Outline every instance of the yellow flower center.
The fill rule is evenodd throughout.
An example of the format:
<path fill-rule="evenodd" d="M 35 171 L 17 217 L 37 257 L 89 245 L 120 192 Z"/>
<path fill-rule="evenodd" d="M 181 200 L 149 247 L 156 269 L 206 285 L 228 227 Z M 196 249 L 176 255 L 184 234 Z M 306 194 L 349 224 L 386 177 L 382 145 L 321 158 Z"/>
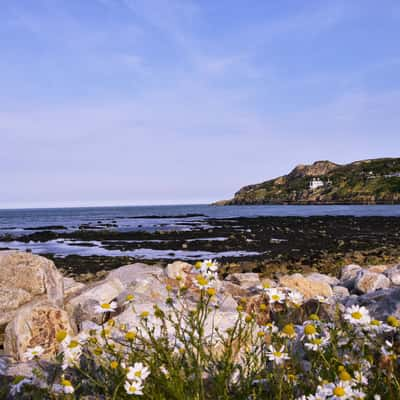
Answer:
<path fill-rule="evenodd" d="M 125 335 L 126 340 L 130 341 L 135 339 L 136 337 L 136 333 L 134 332 L 127 332 Z"/>
<path fill-rule="evenodd" d="M 209 296 L 214 296 L 216 293 L 216 289 L 214 288 L 209 288 L 208 287 L 207 292 Z"/>
<path fill-rule="evenodd" d="M 287 335 L 291 336 L 295 335 L 295 330 L 293 324 L 288 324 L 283 327 L 282 332 Z"/>
<path fill-rule="evenodd" d="M 307 335 L 312 335 L 316 333 L 316 329 L 314 325 L 310 324 L 306 325 L 304 329 L 304 333 Z"/>
<path fill-rule="evenodd" d="M 345 395 L 345 389 L 343 387 L 337 386 L 339 387 L 335 387 L 334 391 L 333 389 L 333 393 L 336 397 L 337 396 L 341 397 Z"/>
<path fill-rule="evenodd" d="M 271 299 L 275 301 L 278 301 L 282 298 L 277 294 L 275 294 L 271 296 Z"/>
<path fill-rule="evenodd" d="M 136 371 L 135 374 L 136 377 L 140 378 L 142 376 L 142 372 L 140 371 Z"/>
<path fill-rule="evenodd" d="M 66 337 L 67 336 L 67 332 L 66 330 L 62 330 L 58 332 L 57 332 L 56 336 L 56 340 L 61 343 Z"/>
<path fill-rule="evenodd" d="M 75 340 L 73 340 L 69 343 L 68 347 L 70 348 L 74 348 L 78 347 L 79 344 L 80 343 Z"/>
<path fill-rule="evenodd" d="M 362 318 L 362 314 L 358 311 L 354 312 L 351 314 L 352 318 L 359 320 Z"/>
<path fill-rule="evenodd" d="M 117 361 L 113 361 L 110 363 L 110 367 L 113 369 L 116 369 L 118 367 L 118 363 Z"/>
<path fill-rule="evenodd" d="M 378 326 L 382 325 L 381 324 L 379 320 L 372 320 L 371 323 L 371 325 Z"/>
<path fill-rule="evenodd" d="M 149 316 L 149 312 L 148 311 L 144 311 L 139 315 L 143 318 L 147 318 Z"/>
<path fill-rule="evenodd" d="M 322 343 L 322 339 L 320 338 L 316 338 L 312 340 L 312 344 L 319 345 L 323 344 Z"/>
<path fill-rule="evenodd" d="M 106 303 L 102 303 L 104 304 L 101 304 L 101 308 L 106 309 L 107 310 L 111 308 L 110 304 Z"/>
<path fill-rule="evenodd" d="M 387 323 L 392 326 L 395 327 L 399 327 L 400 325 L 400 323 L 398 319 L 394 316 L 389 316 L 387 319 Z"/>
<path fill-rule="evenodd" d="M 282 353 L 278 351 L 276 351 L 272 354 L 276 357 L 279 358 L 282 356 Z"/>
<path fill-rule="evenodd" d="M 339 377 L 341 381 L 350 381 L 352 379 L 350 375 L 347 371 L 346 372 L 345 370 L 340 373 Z"/>
<path fill-rule="evenodd" d="M 268 282 L 264 282 L 262 285 L 263 288 L 266 289 L 270 288 L 270 283 Z"/>
<path fill-rule="evenodd" d="M 132 385 L 129 387 L 129 391 L 132 393 L 136 392 L 136 387 Z"/>
<path fill-rule="evenodd" d="M 319 319 L 318 315 L 314 314 L 311 314 L 309 317 L 309 319 L 314 321 L 318 321 Z"/>
<path fill-rule="evenodd" d="M 63 386 L 72 387 L 72 383 L 68 380 L 67 379 L 63 379 L 62 378 L 61 383 Z"/>
<path fill-rule="evenodd" d="M 196 278 L 196 280 L 200 286 L 206 286 L 208 283 L 208 279 L 206 278 L 202 275 L 197 275 Z"/>

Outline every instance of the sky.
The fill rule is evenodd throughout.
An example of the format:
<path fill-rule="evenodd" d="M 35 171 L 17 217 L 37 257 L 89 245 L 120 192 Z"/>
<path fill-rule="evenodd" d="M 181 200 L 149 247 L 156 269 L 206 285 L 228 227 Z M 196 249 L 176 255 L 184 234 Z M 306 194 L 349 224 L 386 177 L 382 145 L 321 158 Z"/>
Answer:
<path fill-rule="evenodd" d="M 229 198 L 243 185 L 260 182 L 287 173 L 296 165 L 327 159 L 339 163 L 370 158 L 400 156 L 400 2 L 396 0 L 276 1 L 248 0 L 0 0 L 0 208 L 65 206 L 200 203 Z"/>

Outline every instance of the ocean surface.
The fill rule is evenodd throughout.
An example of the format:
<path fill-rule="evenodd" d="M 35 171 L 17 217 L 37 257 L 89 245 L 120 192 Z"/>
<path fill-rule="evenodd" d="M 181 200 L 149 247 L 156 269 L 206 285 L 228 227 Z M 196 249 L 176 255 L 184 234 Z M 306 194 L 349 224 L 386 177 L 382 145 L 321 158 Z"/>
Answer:
<path fill-rule="evenodd" d="M 25 209 L 0 210 L 0 235 L 10 235 L 16 237 L 42 231 L 49 230 L 60 233 L 81 230 L 113 230 L 121 232 L 141 231 L 146 232 L 169 231 L 188 231 L 202 229 L 206 231 L 208 227 L 207 218 L 220 219 L 242 217 L 275 216 L 298 216 L 302 217 L 317 216 L 390 216 L 400 217 L 400 205 L 334 205 L 324 206 L 304 205 L 228 206 L 224 207 L 208 205 L 169 205 L 165 206 L 100 207 L 72 208 Z M 61 256 L 75 254 L 86 256 L 92 255 L 129 256 L 145 259 L 166 258 L 194 259 L 209 257 L 238 256 L 255 254 L 244 251 L 215 253 L 211 252 L 182 250 L 178 251 L 160 250 L 148 248 L 139 248 L 132 250 L 112 250 L 104 248 L 101 242 L 92 241 L 85 243 L 78 240 L 69 239 L 25 242 L 16 240 L 2 242 L 0 238 L 0 248 L 7 248 L 27 250 L 40 254 L 52 253 Z M 204 238 L 204 240 L 225 240 L 225 237 L 215 238 Z"/>

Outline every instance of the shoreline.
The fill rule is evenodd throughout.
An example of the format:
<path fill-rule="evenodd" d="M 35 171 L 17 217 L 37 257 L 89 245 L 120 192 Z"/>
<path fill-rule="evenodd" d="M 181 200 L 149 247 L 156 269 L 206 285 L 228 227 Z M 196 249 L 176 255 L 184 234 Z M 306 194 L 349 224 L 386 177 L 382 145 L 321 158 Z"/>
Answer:
<path fill-rule="evenodd" d="M 99 274 L 132 262 L 160 263 L 165 264 L 183 258 L 185 254 L 199 254 L 195 257 L 188 255 L 187 260 L 195 261 L 204 254 L 220 254 L 227 252 L 243 251 L 257 253 L 252 255 L 227 257 L 217 257 L 225 272 L 256 272 L 272 276 L 282 271 L 292 272 L 315 271 L 336 274 L 340 267 L 353 262 L 362 264 L 395 263 L 400 259 L 400 217 L 356 217 L 344 216 L 270 217 L 233 218 L 194 220 L 182 220 L 181 224 L 186 230 L 158 230 L 151 232 L 138 230 L 122 231 L 115 229 L 82 229 L 69 232 L 42 230 L 33 231 L 27 230 L 21 235 L 1 238 L 1 249 L 14 248 L 7 245 L 12 240 L 18 240 L 26 246 L 36 244 L 45 248 L 48 241 L 60 242 L 67 253 L 62 256 L 54 252 L 42 251 L 39 254 L 52 258 L 57 266 L 68 274 L 82 280 L 93 279 Z M 86 249 L 86 253 L 100 249 L 104 254 L 89 255 L 73 254 L 76 245 Z M 141 253 L 152 250 L 155 255 L 151 258 L 128 256 L 129 252 L 137 252 Z M 109 256 L 106 252 L 118 252 L 119 256 Z"/>

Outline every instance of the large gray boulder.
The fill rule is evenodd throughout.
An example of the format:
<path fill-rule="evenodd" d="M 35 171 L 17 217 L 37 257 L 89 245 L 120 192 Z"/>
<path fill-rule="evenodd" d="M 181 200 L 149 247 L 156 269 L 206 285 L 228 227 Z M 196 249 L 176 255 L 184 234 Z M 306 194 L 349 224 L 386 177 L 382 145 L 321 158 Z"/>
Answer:
<path fill-rule="evenodd" d="M 386 270 L 385 270 L 384 274 L 388 277 L 393 285 L 400 286 L 400 264 L 397 265 Z"/>
<path fill-rule="evenodd" d="M 83 320 L 91 320 L 99 323 L 103 317 L 101 314 L 96 314 L 95 309 L 98 304 L 104 303 L 108 303 L 117 298 L 119 294 L 123 292 L 125 288 L 119 279 L 115 278 L 107 279 L 85 287 L 79 294 L 69 299 L 65 304 L 65 308 L 74 321 L 79 327 Z"/>
<path fill-rule="evenodd" d="M 24 252 L 14 251 L 0 251 L 0 328 L 9 322 L 15 315 L 19 307 L 31 301 L 41 299 L 45 299 L 62 308 L 64 295 L 63 290 L 63 277 L 57 270 L 53 262 L 43 257 Z"/>
<path fill-rule="evenodd" d="M 381 320 L 385 320 L 388 316 L 393 315 L 399 319 L 400 319 L 400 288 L 391 288 L 387 289 L 381 289 L 373 292 L 358 296 L 351 296 L 343 300 L 346 307 L 356 304 L 361 306 L 365 306 L 370 312 L 373 318 Z"/>
<path fill-rule="evenodd" d="M 341 285 L 346 287 L 350 290 L 354 288 L 355 281 L 356 275 L 357 277 L 358 272 L 362 270 L 362 267 L 356 264 L 350 264 L 348 265 L 347 265 L 342 268 L 340 277 Z"/>
<path fill-rule="evenodd" d="M 119 280 L 126 288 L 137 283 L 142 280 L 151 276 L 154 277 L 160 277 L 164 275 L 164 270 L 160 266 L 154 265 L 149 265 L 141 263 L 136 263 L 123 266 L 111 271 L 108 275 L 106 279 L 111 280 L 115 278 Z"/>
<path fill-rule="evenodd" d="M 43 257 L 29 253 L 16 251 L 0 251 L 0 285 L 10 288 L 17 288 L 22 289 L 29 293 L 31 296 L 46 295 L 47 299 L 57 305 L 62 307 L 63 301 L 63 277 L 57 270 L 53 262 Z"/>
<path fill-rule="evenodd" d="M 355 288 L 357 292 L 364 293 L 369 293 L 381 289 L 390 288 L 390 280 L 384 275 L 380 273 L 374 272 L 367 270 L 362 270 L 357 273 L 355 280 Z"/>
<path fill-rule="evenodd" d="M 37 300 L 29 303 L 19 308 L 14 317 L 7 326 L 5 331 L 4 350 L 6 355 L 20 361 L 27 361 L 24 354 L 27 350 L 36 346 L 41 346 L 45 349 L 42 358 L 48 359 L 53 357 L 56 353 L 58 349 L 58 343 L 56 339 L 57 332 L 64 330 L 71 334 L 75 333 L 74 325 L 71 322 L 68 313 L 47 300 Z"/>

